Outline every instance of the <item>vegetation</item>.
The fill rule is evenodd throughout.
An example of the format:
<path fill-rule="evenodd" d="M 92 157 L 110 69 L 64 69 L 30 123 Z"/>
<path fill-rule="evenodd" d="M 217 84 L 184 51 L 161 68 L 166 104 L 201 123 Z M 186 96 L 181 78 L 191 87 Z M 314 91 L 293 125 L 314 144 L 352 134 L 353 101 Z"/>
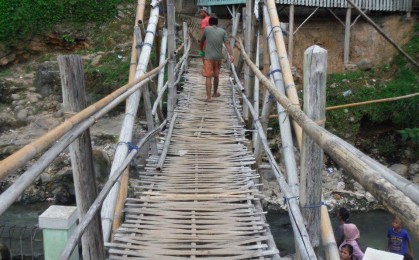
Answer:
<path fill-rule="evenodd" d="M 57 23 L 70 22 L 78 22 L 82 23 L 87 22 L 104 21 L 115 14 L 117 9 L 117 5 L 124 2 L 129 2 L 126 0 L 37 0 L 2 0 L 0 3 L 0 42 L 7 43 L 26 38 L 31 35 L 39 33 Z M 71 38 L 66 39 L 71 41 Z"/>

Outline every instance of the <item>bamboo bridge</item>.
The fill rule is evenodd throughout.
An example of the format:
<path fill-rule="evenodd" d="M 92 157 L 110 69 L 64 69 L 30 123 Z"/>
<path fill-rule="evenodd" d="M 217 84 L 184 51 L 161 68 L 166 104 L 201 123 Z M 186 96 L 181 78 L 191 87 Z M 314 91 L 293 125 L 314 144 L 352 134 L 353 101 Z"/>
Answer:
<path fill-rule="evenodd" d="M 4 212 L 61 152 L 69 146 L 75 185 L 79 222 L 60 254 L 58 259 L 71 259 L 77 244 L 81 243 L 83 259 L 183 259 L 187 258 L 228 259 L 281 259 L 264 215 L 258 169 L 263 155 L 276 178 L 287 206 L 294 234 L 296 249 L 301 259 L 317 259 L 316 250 L 322 246 L 327 259 L 340 259 L 326 207 L 322 205 L 321 176 L 323 151 L 331 157 L 393 214 L 398 215 L 413 235 L 419 238 L 419 187 L 390 170 L 323 128 L 325 115 L 325 96 L 327 51 L 317 46 L 312 46 L 305 52 L 304 85 L 304 113 L 300 108 L 274 1 L 264 1 L 263 12 L 267 41 L 264 47 L 270 64 L 268 73 L 259 71 L 259 45 L 252 58 L 251 38 L 257 35 L 248 30 L 244 32 L 245 46 L 236 35 L 237 24 L 233 24 L 231 43 L 240 53 L 241 64 L 224 63 L 220 79 L 219 88 L 221 95 L 210 102 L 205 101 L 205 79 L 200 75 L 201 59 L 191 58 L 191 41 L 186 23 L 183 23 L 183 42 L 176 50 L 174 0 L 167 0 L 167 23 L 161 34 L 159 66 L 150 70 L 149 61 L 155 37 L 160 9 L 160 1 L 151 1 L 149 21 L 144 29 L 143 17 L 146 1 L 139 0 L 134 28 L 129 83 L 87 108 L 84 101 L 79 99 L 84 87 L 80 57 L 74 56 L 60 56 L 59 60 L 65 110 L 75 115 L 41 137 L 0 162 L 0 181 L 37 156 L 41 155 L 0 197 L 0 215 Z M 92 168 L 91 145 L 88 128 L 122 101 L 126 101 L 126 111 L 109 179 L 101 191 L 97 193 Z M 269 147 L 266 135 L 268 118 L 273 107 L 277 108 L 286 172 L 281 171 Z M 130 162 L 142 147 L 147 147 L 149 155 L 144 171 L 136 173 L 135 198 L 126 198 Z M 133 140 L 134 122 L 140 100 L 143 99 L 149 132 L 140 140 Z M 247 28 L 252 28 L 252 6 L 246 4 Z M 264 101 L 259 112 L 259 85 L 265 85 Z M 295 149 L 299 149 L 302 163 L 300 171 L 296 164 Z M 153 99 L 149 89 L 155 86 L 157 94 Z M 163 111 L 162 101 L 167 97 L 167 111 Z M 244 79 L 239 78 L 239 72 L 244 69 Z M 163 82 L 166 68 L 168 80 Z M 293 133 L 297 142 L 293 144 Z"/>

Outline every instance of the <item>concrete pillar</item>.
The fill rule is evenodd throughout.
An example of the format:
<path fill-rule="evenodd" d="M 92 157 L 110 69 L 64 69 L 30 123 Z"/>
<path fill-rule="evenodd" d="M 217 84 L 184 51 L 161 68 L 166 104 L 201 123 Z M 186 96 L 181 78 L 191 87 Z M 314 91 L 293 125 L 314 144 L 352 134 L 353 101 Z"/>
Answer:
<path fill-rule="evenodd" d="M 45 260 L 54 260 L 59 259 L 60 254 L 65 247 L 67 241 L 75 229 L 77 225 L 76 224 L 78 218 L 77 207 L 69 206 L 58 206 L 52 205 L 44 212 L 39 216 L 39 226 L 43 231 L 43 240 L 44 248 Z M 76 247 L 70 259 L 73 260 L 78 260 L 79 258 L 78 248 Z"/>

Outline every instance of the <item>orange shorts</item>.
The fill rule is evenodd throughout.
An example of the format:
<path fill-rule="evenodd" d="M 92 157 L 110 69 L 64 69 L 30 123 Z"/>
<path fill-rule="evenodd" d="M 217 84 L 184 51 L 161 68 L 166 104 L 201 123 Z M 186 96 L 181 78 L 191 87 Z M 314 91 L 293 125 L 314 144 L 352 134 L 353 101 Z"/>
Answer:
<path fill-rule="evenodd" d="M 222 62 L 221 60 L 210 60 L 204 59 L 202 74 L 203 77 L 218 77 L 219 75 L 220 70 Z"/>

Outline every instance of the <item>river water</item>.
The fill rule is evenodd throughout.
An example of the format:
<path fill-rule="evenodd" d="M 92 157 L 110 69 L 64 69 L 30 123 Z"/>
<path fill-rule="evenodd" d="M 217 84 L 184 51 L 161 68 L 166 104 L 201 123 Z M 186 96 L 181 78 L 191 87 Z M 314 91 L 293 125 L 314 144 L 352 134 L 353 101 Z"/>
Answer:
<path fill-rule="evenodd" d="M 369 212 L 358 212 L 352 213 L 350 218 L 352 223 L 356 224 L 361 234 L 359 241 L 364 248 L 369 247 L 380 250 L 385 250 L 387 243 L 387 231 L 391 224 L 392 220 L 392 215 L 384 211 L 373 211 Z M 267 216 L 267 220 L 270 225 L 271 230 L 277 246 L 280 251 L 281 256 L 295 253 L 293 234 L 291 225 L 289 219 L 288 214 L 268 213 Z M 419 241 L 413 237 L 414 236 L 409 232 L 415 256 L 419 258 Z M 332 224 L 334 228 L 338 226 L 338 220 L 332 213 L 330 216 Z"/>
<path fill-rule="evenodd" d="M 43 203 L 26 206 L 18 205 L 14 205 L 6 212 L 0 216 L 0 243 L 9 247 L 13 256 L 20 255 L 34 255 L 38 259 L 42 259 L 43 252 L 42 245 L 42 234 L 41 230 L 37 229 L 38 218 L 40 214 L 48 208 L 49 204 Z M 358 213 L 352 213 L 351 218 L 352 222 L 357 225 L 361 233 L 360 243 L 365 247 L 370 247 L 382 250 L 386 247 L 387 239 L 386 235 L 391 223 L 392 217 L 390 214 L 384 211 L 373 211 L 366 213 L 362 212 Z M 267 219 L 277 246 L 280 251 L 282 256 L 295 253 L 292 228 L 289 219 L 288 214 L 268 213 Z M 419 241 L 411 235 L 415 256 L 419 257 Z M 332 226 L 336 227 L 338 222 L 335 216 L 331 215 Z M 4 225 L 12 228 L 7 229 Z"/>

